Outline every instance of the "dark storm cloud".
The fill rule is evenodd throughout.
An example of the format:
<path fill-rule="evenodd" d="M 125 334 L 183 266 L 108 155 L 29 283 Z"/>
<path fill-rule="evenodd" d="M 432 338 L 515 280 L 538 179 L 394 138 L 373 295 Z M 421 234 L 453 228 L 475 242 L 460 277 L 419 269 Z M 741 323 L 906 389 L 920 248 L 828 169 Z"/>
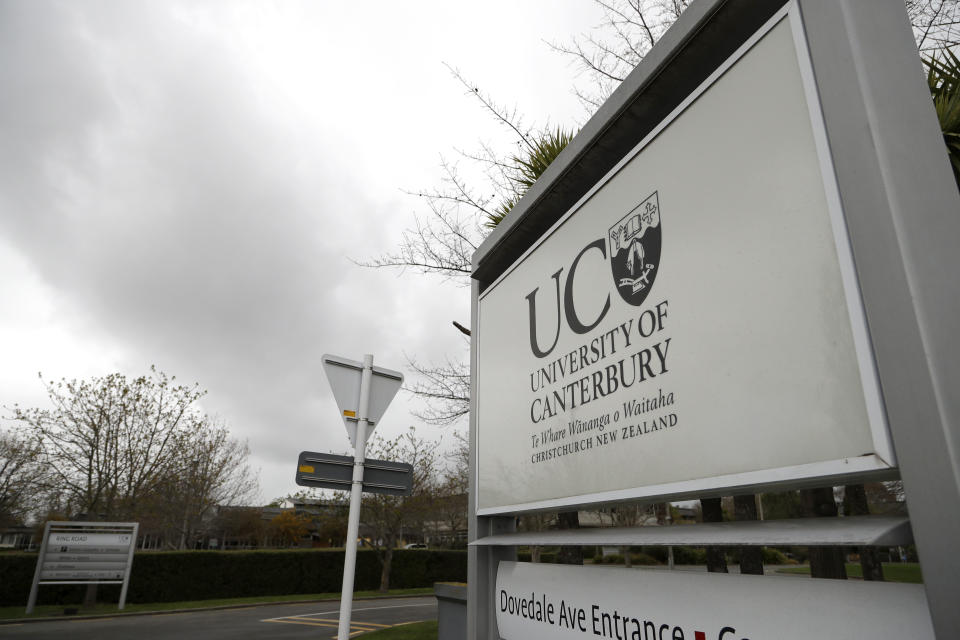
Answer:
<path fill-rule="evenodd" d="M 358 270 L 345 256 L 366 256 L 396 230 L 370 221 L 387 213 L 362 200 L 363 191 L 314 131 L 299 128 L 294 111 L 284 111 L 268 83 L 239 64 L 226 43 L 185 20 L 173 4 L 30 2 L 0 2 L 0 231 L 71 306 L 94 319 L 103 333 L 130 346 L 139 372 L 149 363 L 211 389 L 208 409 L 223 414 L 266 464 L 288 462 L 300 450 L 290 442 L 318 432 L 318 411 L 330 411 L 318 397 L 327 393 L 318 360 L 321 352 L 343 346 L 355 357 L 379 344 L 391 345 L 387 365 L 398 366 L 401 351 L 430 330 L 416 325 L 397 326 L 381 320 L 401 313 L 406 303 L 400 281 L 385 273 Z M 327 429 L 342 430 L 333 414 Z"/>

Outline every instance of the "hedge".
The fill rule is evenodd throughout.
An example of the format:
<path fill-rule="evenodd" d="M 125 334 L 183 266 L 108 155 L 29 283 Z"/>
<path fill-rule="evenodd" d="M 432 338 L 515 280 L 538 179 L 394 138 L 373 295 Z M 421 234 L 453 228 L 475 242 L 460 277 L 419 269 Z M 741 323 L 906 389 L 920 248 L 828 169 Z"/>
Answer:
<path fill-rule="evenodd" d="M 706 564 L 706 550 L 702 547 L 674 546 L 674 562 L 678 565 L 701 565 Z M 632 564 L 666 564 L 668 560 L 668 547 L 663 546 L 638 548 L 642 551 L 632 553 Z M 789 564 L 789 559 L 780 550 L 768 547 L 762 547 L 762 560 L 764 564 Z M 725 547 L 726 557 L 731 564 L 738 564 L 740 560 L 740 547 Z M 622 555 L 614 554 L 595 559 L 595 562 L 606 564 L 622 564 L 624 560 Z M 632 551 L 639 547 L 631 547 Z"/>
<path fill-rule="evenodd" d="M 139 552 L 135 554 L 127 598 L 130 603 L 167 602 L 257 596 L 331 592 L 339 592 L 342 584 L 343 550 L 267 550 L 251 551 Z M 427 587 L 438 581 L 467 581 L 467 554 L 463 551 L 395 550 L 393 557 L 390 586 L 394 588 Z M 37 560 L 36 554 L 0 553 L 0 606 L 26 605 Z M 359 550 L 357 556 L 355 590 L 372 590 L 380 587 L 380 561 L 372 550 Z M 82 601 L 85 587 L 51 585 L 38 588 L 38 604 L 70 604 Z M 101 585 L 98 590 L 98 600 L 102 602 L 119 601 L 119 585 Z"/>
<path fill-rule="evenodd" d="M 546 564 L 551 564 L 556 563 L 557 552 L 553 551 L 541 551 L 539 559 L 540 562 Z M 532 562 L 532 554 L 528 551 L 519 551 L 517 554 L 518 561 L 523 562 Z"/>

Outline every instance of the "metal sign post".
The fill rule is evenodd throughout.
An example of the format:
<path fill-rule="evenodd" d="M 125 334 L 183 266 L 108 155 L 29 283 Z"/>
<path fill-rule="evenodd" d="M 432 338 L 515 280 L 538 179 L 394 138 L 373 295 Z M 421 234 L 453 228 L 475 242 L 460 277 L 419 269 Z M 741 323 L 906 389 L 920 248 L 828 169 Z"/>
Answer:
<path fill-rule="evenodd" d="M 369 402 L 373 356 L 367 353 L 364 357 L 360 389 L 358 420 L 356 430 L 356 442 L 346 544 L 339 620 L 338 639 L 345 640 L 349 639 L 352 610 L 352 594 L 354 583 L 360 509 L 361 505 L 365 451 L 367 436 L 367 413 Z"/>
<path fill-rule="evenodd" d="M 352 595 L 354 584 L 360 511 L 363 487 L 365 452 L 369 428 L 370 433 L 402 384 L 403 376 L 396 372 L 373 367 L 373 356 L 366 353 L 362 363 L 327 355 L 323 356 L 324 367 L 349 435 L 355 447 L 341 598 L 338 635 L 338 640 L 349 640 L 352 611 Z"/>

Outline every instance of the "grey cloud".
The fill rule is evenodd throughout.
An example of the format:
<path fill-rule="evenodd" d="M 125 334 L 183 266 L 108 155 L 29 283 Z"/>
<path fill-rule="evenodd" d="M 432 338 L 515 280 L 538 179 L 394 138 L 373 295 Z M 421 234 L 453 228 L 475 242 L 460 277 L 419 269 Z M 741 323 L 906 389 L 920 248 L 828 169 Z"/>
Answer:
<path fill-rule="evenodd" d="M 466 351 L 450 320 L 469 321 L 468 290 L 355 266 L 348 258 L 374 255 L 391 247 L 414 206 L 400 195 L 373 203 L 364 187 L 377 167 L 375 142 L 370 149 L 333 148 L 318 131 L 300 126 L 295 109 L 286 110 L 267 79 L 240 66 L 227 42 L 186 23 L 173 3 L 0 1 L 0 185 L 0 233 L 26 257 L 48 285 L 61 295 L 60 311 L 92 319 L 103 335 L 128 347 L 130 373 L 141 373 L 150 363 L 211 390 L 204 408 L 227 419 L 236 434 L 249 440 L 258 462 L 270 476 L 292 464 L 300 449 L 343 450 L 347 443 L 322 373 L 319 356 L 327 350 L 356 359 L 373 349 L 380 365 L 402 369 L 406 352 L 427 359 Z M 410 398 L 401 395 L 386 416 L 381 431 L 412 425 Z M 267 498 L 289 483 L 264 477 Z M 317 61 L 317 77 L 303 80 L 321 82 L 324 61 Z M 55 378 L 72 372 L 44 371 Z"/>

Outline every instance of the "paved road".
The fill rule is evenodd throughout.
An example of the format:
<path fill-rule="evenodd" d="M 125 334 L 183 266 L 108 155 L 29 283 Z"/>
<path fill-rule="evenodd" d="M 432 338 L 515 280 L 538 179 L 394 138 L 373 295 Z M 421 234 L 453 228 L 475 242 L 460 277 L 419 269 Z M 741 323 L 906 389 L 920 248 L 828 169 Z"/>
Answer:
<path fill-rule="evenodd" d="M 339 602 L 331 602 L 257 606 L 249 608 L 82 620 L 26 623 L 14 625 L 0 625 L 0 638 L 17 638 L 83 640 L 156 640 L 165 639 L 188 640 L 304 639 L 325 640 L 336 637 L 339 613 Z M 437 609 L 435 596 L 355 601 L 352 619 L 352 637 L 359 636 L 366 632 L 408 622 L 436 619 Z"/>

